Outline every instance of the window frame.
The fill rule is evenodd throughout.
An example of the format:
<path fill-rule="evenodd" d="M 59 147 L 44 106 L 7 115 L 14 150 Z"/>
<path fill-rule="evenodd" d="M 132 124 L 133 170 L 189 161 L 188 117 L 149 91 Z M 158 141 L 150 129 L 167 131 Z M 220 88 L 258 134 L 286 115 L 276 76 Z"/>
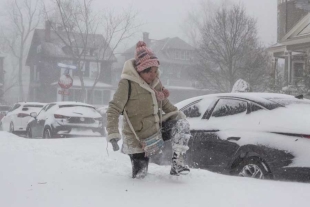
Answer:
<path fill-rule="evenodd" d="M 245 102 L 246 104 L 246 108 L 245 115 L 249 114 L 251 113 L 250 104 L 248 100 L 236 98 L 234 97 L 229 98 L 223 97 L 222 97 L 218 98 L 218 99 L 214 105 L 211 112 L 210 111 L 210 116 L 208 118 L 209 121 L 212 116 L 216 107 L 218 104 L 220 100 L 232 100 L 236 101 Z M 226 116 L 220 116 L 223 117 L 228 117 Z"/>

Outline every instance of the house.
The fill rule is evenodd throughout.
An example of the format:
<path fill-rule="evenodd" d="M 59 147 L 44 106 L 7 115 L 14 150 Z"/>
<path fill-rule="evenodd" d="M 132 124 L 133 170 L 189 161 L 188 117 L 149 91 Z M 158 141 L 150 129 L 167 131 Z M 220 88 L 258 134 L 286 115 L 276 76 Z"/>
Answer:
<path fill-rule="evenodd" d="M 309 15 L 310 7 L 309 1 L 299 0 L 278 0 L 278 40 L 276 44 L 267 49 L 273 57 L 273 66 L 271 72 L 274 80 L 275 78 L 276 71 L 279 59 L 280 60 L 284 61 L 285 77 L 285 86 L 282 90 L 286 93 L 296 95 L 300 93 L 308 93 L 310 85 L 309 79 L 310 71 L 310 13 Z"/>
<path fill-rule="evenodd" d="M 176 103 L 182 100 L 196 96 L 205 94 L 209 93 L 208 90 L 204 90 L 198 87 L 197 81 L 193 79 L 190 73 L 195 69 L 194 64 L 195 49 L 190 45 L 183 40 L 178 37 L 170 38 L 166 38 L 159 40 L 154 40 L 149 38 L 149 33 L 145 32 L 143 34 L 143 40 L 147 45 L 155 54 L 158 58 L 160 62 L 160 66 L 161 74 L 160 78 L 162 83 L 170 92 L 170 96 L 169 100 L 174 103 Z M 127 60 L 134 58 L 136 45 L 135 45 L 128 49 L 118 59 L 119 64 L 117 68 L 113 71 L 113 84 L 118 83 L 122 70 L 123 63 Z"/>
<path fill-rule="evenodd" d="M 30 67 L 30 79 L 28 99 L 30 101 L 48 102 L 59 101 L 81 101 L 100 106 L 105 105 L 109 102 L 113 88 L 111 84 L 111 64 L 117 60 L 108 46 L 102 55 L 102 51 L 99 45 L 107 45 L 103 36 L 98 34 L 88 34 L 87 43 L 86 45 L 82 34 L 70 33 L 60 30 L 53 30 L 51 22 L 46 22 L 45 29 L 36 29 L 34 32 L 28 56 L 25 64 Z M 73 84 L 71 88 L 66 91 L 65 95 L 60 94 L 61 90 L 58 84 L 59 78 L 66 72 L 68 72 L 68 68 L 59 66 L 66 65 L 70 66 L 69 74 L 73 80 Z M 81 59 L 77 59 L 75 54 L 83 54 Z M 91 90 L 94 84 L 95 80 L 97 80 L 96 86 Z M 81 89 L 84 84 L 84 91 Z M 102 56 L 99 60 L 98 56 Z M 78 67 L 81 71 L 80 75 Z M 69 44 L 68 42 L 73 43 L 75 44 Z M 71 68 L 77 68 L 74 70 Z"/>

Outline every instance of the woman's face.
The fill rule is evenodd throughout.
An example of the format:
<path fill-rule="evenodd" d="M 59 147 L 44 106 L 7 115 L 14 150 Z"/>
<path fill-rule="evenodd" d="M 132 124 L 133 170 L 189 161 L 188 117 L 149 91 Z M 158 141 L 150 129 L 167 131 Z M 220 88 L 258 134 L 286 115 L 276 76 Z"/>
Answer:
<path fill-rule="evenodd" d="M 147 72 L 143 72 L 139 73 L 140 77 L 147 83 L 149 84 L 153 82 L 157 76 L 158 72 L 158 67 L 154 66 L 150 68 L 152 69 L 151 70 Z"/>

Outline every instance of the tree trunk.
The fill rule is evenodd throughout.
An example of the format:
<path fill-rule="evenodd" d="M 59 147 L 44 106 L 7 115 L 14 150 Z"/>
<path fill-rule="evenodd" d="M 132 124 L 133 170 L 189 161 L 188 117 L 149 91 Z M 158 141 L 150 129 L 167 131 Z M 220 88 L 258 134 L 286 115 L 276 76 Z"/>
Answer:
<path fill-rule="evenodd" d="M 23 77 L 22 79 L 23 75 L 22 73 L 23 71 L 23 53 L 24 47 L 22 44 L 19 58 L 19 70 L 18 74 L 19 88 L 19 98 L 20 100 L 18 101 L 24 101 L 23 85 Z"/>

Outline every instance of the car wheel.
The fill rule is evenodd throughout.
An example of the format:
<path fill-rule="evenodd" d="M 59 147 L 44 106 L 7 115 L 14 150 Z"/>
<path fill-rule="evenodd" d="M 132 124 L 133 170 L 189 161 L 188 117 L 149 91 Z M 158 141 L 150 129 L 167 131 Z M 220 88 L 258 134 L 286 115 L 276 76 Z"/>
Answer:
<path fill-rule="evenodd" d="M 51 131 L 49 128 L 45 128 L 43 134 L 43 138 L 47 139 L 48 138 L 52 138 Z"/>
<path fill-rule="evenodd" d="M 28 139 L 29 138 L 33 138 L 32 135 L 32 128 L 30 127 L 28 127 L 26 132 L 27 134 Z"/>
<path fill-rule="evenodd" d="M 249 157 L 251 158 L 246 158 L 238 165 L 234 171 L 234 174 L 243 177 L 247 177 L 261 179 L 272 179 L 272 175 L 268 167 L 260 158 L 256 157 Z"/>
<path fill-rule="evenodd" d="M 9 132 L 11 133 L 14 133 L 14 125 L 12 121 L 10 124 Z"/>

